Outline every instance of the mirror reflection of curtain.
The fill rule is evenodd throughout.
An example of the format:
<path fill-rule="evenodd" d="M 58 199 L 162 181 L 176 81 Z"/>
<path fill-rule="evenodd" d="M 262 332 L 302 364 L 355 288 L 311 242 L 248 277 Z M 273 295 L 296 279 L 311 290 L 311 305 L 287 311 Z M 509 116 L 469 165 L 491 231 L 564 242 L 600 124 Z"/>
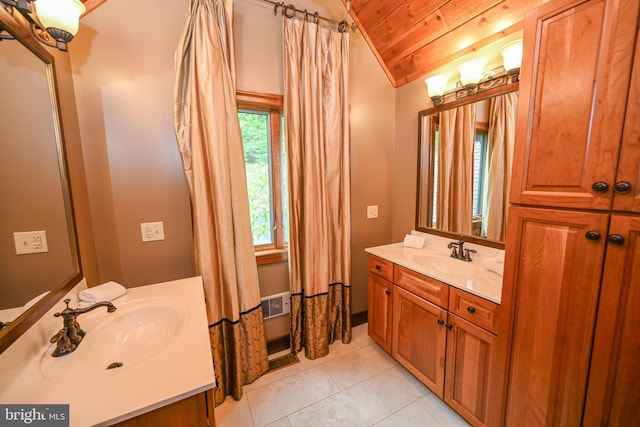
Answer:
<path fill-rule="evenodd" d="M 329 354 L 329 344 L 340 338 L 345 344 L 351 341 L 350 304 L 350 151 L 348 105 L 349 33 L 339 33 L 310 22 L 284 18 L 284 98 L 290 191 L 289 196 L 290 227 L 289 252 L 291 291 L 291 329 L 292 351 L 299 352 L 304 346 L 306 358 L 313 359 Z"/>
<path fill-rule="evenodd" d="M 269 369 L 255 255 L 251 230 L 243 151 L 235 94 L 235 60 L 233 50 L 233 0 L 191 0 L 184 31 L 176 55 L 177 72 L 175 89 L 174 116 L 176 134 L 191 198 L 196 273 L 203 278 L 212 353 L 217 386 L 214 392 L 216 404 L 222 403 L 228 394 L 237 400 L 241 398 L 243 385 L 252 382 Z"/>
<path fill-rule="evenodd" d="M 518 92 L 513 92 L 494 97 L 490 100 L 489 115 L 489 145 L 488 150 L 489 154 L 488 161 L 489 167 L 487 177 L 487 196 L 483 214 L 483 226 L 482 235 L 488 239 L 504 241 L 506 237 L 506 230 L 510 182 L 515 134 L 515 121 L 518 98 Z"/>
<path fill-rule="evenodd" d="M 440 123 L 438 156 L 437 209 L 436 228 L 462 234 L 470 235 L 472 226 L 473 174 L 473 155 L 476 126 L 476 107 L 473 103 L 440 112 Z"/>

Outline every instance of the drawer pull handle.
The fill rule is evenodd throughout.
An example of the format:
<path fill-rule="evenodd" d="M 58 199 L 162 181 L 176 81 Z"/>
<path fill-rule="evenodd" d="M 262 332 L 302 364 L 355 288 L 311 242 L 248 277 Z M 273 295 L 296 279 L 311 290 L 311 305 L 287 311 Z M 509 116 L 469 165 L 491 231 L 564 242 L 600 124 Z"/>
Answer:
<path fill-rule="evenodd" d="M 623 194 L 628 193 L 631 189 L 631 185 L 629 182 L 625 181 L 621 181 L 614 184 L 614 190 L 618 193 Z"/>
<path fill-rule="evenodd" d="M 438 325 L 443 326 L 445 322 L 441 319 L 438 319 L 437 321 Z"/>
<path fill-rule="evenodd" d="M 622 245 L 624 242 L 624 237 L 618 234 L 612 234 L 607 236 L 607 242 L 613 245 Z"/>
<path fill-rule="evenodd" d="M 468 313 L 473 314 L 477 313 L 476 312 L 476 309 L 474 307 L 470 306 L 468 306 L 467 309 Z"/>
<path fill-rule="evenodd" d="M 390 295 L 391 293 L 392 292 L 388 289 L 385 290 L 386 295 Z"/>
<path fill-rule="evenodd" d="M 590 240 L 595 241 L 596 241 L 600 240 L 601 236 L 602 235 L 598 232 L 596 231 L 588 231 L 585 233 L 585 237 Z"/>
<path fill-rule="evenodd" d="M 379 271 L 381 269 L 381 265 L 377 264 L 375 265 L 375 269 Z"/>
<path fill-rule="evenodd" d="M 600 181 L 599 182 L 595 182 L 592 186 L 593 191 L 597 193 L 605 193 L 609 190 L 609 186 L 606 182 Z"/>

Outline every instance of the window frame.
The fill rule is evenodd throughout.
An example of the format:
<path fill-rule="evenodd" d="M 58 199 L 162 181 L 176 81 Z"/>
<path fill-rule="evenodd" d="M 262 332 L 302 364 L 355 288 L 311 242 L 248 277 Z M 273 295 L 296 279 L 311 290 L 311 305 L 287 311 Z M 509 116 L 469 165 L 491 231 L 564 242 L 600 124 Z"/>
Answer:
<path fill-rule="evenodd" d="M 288 246 L 285 241 L 283 222 L 283 203 L 287 203 L 282 196 L 282 173 L 284 166 L 282 160 L 282 140 L 281 117 L 283 113 L 283 96 L 275 94 L 266 94 L 237 90 L 236 95 L 237 109 L 265 112 L 269 112 L 270 143 L 271 181 L 270 188 L 272 195 L 272 205 L 274 225 L 273 236 L 273 244 L 255 245 L 255 253 L 257 264 L 261 265 L 288 261 Z"/>

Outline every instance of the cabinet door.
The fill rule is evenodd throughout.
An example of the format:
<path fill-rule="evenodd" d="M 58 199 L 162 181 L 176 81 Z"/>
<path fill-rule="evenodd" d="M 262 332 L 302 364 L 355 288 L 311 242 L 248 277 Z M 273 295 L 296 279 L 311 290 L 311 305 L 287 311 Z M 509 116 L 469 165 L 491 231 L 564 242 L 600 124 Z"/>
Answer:
<path fill-rule="evenodd" d="M 515 203 L 549 206 L 609 210 L 611 205 L 628 88 L 638 12 L 638 0 L 594 0 L 578 1 L 556 0 L 548 3 L 528 13 L 525 18 L 524 49 L 517 120 L 510 202 Z"/>
<path fill-rule="evenodd" d="M 640 335 L 640 232 L 640 218 L 613 215 L 611 220 L 609 236 L 616 235 L 623 237 L 624 243 L 617 245 L 608 244 L 597 320 L 584 421 L 584 426 L 625 426 L 638 425 L 640 418 Z"/>
<path fill-rule="evenodd" d="M 445 393 L 444 400 L 455 410 L 475 425 L 499 425 L 501 408 L 501 383 L 496 384 L 495 373 L 497 360 L 496 345 L 496 336 L 450 313 L 448 321 L 450 329 L 447 338 Z"/>
<path fill-rule="evenodd" d="M 582 418 L 593 335 L 609 215 L 595 213 L 512 207 L 510 210 L 506 246 L 511 253 L 505 271 L 504 286 L 515 290 L 515 309 L 512 334 L 510 374 L 507 395 L 506 426 L 578 426 Z"/>
<path fill-rule="evenodd" d="M 637 41 L 629 93 L 618 168 L 614 192 L 614 210 L 640 212 L 640 34 Z M 626 192 L 626 185 L 629 189 Z"/>
<path fill-rule="evenodd" d="M 382 278 L 370 272 L 368 282 L 368 332 L 370 337 L 387 352 L 391 353 L 391 336 L 392 330 L 391 326 L 392 316 L 392 298 L 393 284 Z"/>
<path fill-rule="evenodd" d="M 395 359 L 420 380 L 438 396 L 443 399 L 446 337 L 445 323 L 447 315 L 446 311 L 427 301 L 395 285 L 394 291 L 393 324 L 393 339 L 392 354 Z"/>

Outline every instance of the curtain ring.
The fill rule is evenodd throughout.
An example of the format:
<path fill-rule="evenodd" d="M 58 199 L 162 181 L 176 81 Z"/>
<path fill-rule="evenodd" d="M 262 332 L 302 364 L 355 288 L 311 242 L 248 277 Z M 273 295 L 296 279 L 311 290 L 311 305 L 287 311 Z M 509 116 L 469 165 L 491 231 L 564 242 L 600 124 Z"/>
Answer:
<path fill-rule="evenodd" d="M 276 16 L 277 16 L 278 11 L 278 7 L 283 7 L 284 3 L 275 3 L 273 11 L 275 17 Z"/>
<path fill-rule="evenodd" d="M 284 16 L 288 18 L 292 18 L 295 16 L 296 10 L 294 5 L 293 4 L 289 4 L 284 7 L 284 13 L 283 11 Z"/>
<path fill-rule="evenodd" d="M 319 12 L 316 11 L 313 16 L 313 22 L 314 24 L 318 24 L 319 20 Z"/>
<path fill-rule="evenodd" d="M 304 11 L 304 21 L 307 22 L 308 20 L 308 13 L 306 8 Z"/>
<path fill-rule="evenodd" d="M 343 20 L 344 21 L 340 21 L 340 22 L 338 25 L 338 31 L 341 33 L 345 33 L 348 27 L 348 26 L 347 22 Z"/>

